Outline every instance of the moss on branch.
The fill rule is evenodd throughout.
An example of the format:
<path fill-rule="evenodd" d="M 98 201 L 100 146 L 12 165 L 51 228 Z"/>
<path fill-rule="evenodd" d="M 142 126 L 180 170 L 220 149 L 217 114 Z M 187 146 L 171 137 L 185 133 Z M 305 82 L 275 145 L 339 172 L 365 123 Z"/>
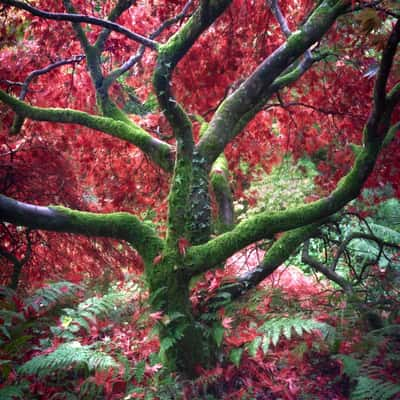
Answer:
<path fill-rule="evenodd" d="M 34 229 L 39 229 L 60 232 L 73 233 L 96 237 L 108 237 L 127 241 L 132 244 L 147 261 L 152 261 L 155 256 L 160 252 L 163 247 L 163 243 L 152 228 L 139 220 L 136 216 L 126 212 L 122 212 L 106 214 L 93 213 L 75 210 L 60 206 L 55 206 L 43 207 L 17 201 L 0 194 L 0 221 L 8 222 L 20 226 L 25 226 Z"/>
<path fill-rule="evenodd" d="M 347 2 L 339 0 L 324 0 L 315 10 L 301 28 L 290 35 L 286 42 L 277 49 L 257 67 L 255 71 L 245 80 L 235 92 L 222 102 L 209 125 L 208 129 L 199 142 L 198 149 L 202 155 L 208 159 L 210 167 L 227 145 L 241 130 L 254 115 L 260 103 L 274 93 L 277 89 L 272 90 L 272 86 L 276 78 L 285 72 L 309 47 L 322 38 L 340 14 L 346 10 Z M 287 76 L 285 80 L 289 81 L 291 77 Z"/>
<path fill-rule="evenodd" d="M 365 181 L 372 170 L 380 149 L 380 143 L 371 143 L 364 147 L 358 156 L 352 169 L 339 183 L 336 189 L 327 197 L 315 202 L 293 209 L 273 213 L 263 212 L 247 219 L 239 224 L 231 231 L 221 235 L 205 244 L 191 247 L 188 251 L 187 264 L 191 266 L 193 275 L 209 269 L 228 258 L 229 256 L 250 244 L 262 239 L 271 238 L 275 233 L 287 231 L 314 223 L 331 215 L 338 211 L 350 201 L 358 196 Z"/>
<path fill-rule="evenodd" d="M 315 223 L 310 225 L 292 230 L 285 233 L 271 246 L 265 254 L 261 263 L 256 267 L 239 278 L 235 283 L 222 286 L 218 292 L 219 293 L 229 293 L 231 300 L 233 300 L 243 295 L 256 286 L 271 274 L 291 256 L 301 244 L 314 235 L 318 230 L 321 224 L 322 223 Z M 211 303 L 216 300 L 218 300 L 218 293 L 214 301 L 212 298 Z"/>
<path fill-rule="evenodd" d="M 38 121 L 45 121 L 59 123 L 69 123 L 76 124 L 97 130 L 131 143 L 138 147 L 148 155 L 154 161 L 168 170 L 170 169 L 170 161 L 171 147 L 167 144 L 153 137 L 144 130 L 132 122 L 129 124 L 112 118 L 92 115 L 81 111 L 71 109 L 51 108 L 46 108 L 31 106 L 0 90 L 0 100 L 10 106 L 16 113 L 22 117 Z"/>

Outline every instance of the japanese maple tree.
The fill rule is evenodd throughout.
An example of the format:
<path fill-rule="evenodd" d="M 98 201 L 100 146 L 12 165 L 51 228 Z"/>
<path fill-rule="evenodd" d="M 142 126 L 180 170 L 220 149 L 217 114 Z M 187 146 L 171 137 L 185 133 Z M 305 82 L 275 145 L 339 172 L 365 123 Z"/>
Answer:
<path fill-rule="evenodd" d="M 130 244 L 142 258 L 152 306 L 160 317 L 159 329 L 165 365 L 193 376 L 197 365 L 212 365 L 216 352 L 208 327 L 193 313 L 188 286 L 193 277 L 222 265 L 231 255 L 260 240 L 271 241 L 261 263 L 253 270 L 231 281 L 225 290 L 233 301 L 258 285 L 349 202 L 357 197 L 366 183 L 374 185 L 385 177 L 400 194 L 395 156 L 390 147 L 398 145 L 399 120 L 394 113 L 400 100 L 396 51 L 400 36 L 399 10 L 388 1 L 324 0 L 316 3 L 307 0 L 269 1 L 254 0 L 144 1 L 125 0 L 105 1 L 0 0 L 2 27 L 0 55 L 1 146 L 17 179 L 17 183 L 3 185 L 0 197 L 0 219 L 8 224 L 39 230 L 113 239 Z M 253 169 L 262 166 L 267 172 L 288 151 L 298 157 L 308 152 L 318 161 L 320 190 L 315 200 L 294 209 L 258 213 L 236 224 L 232 199 L 241 195 Z M 7 253 L 20 262 L 31 245 L 29 241 L 18 254 Z M 243 162 L 251 171 L 246 177 L 242 170 Z M 149 222 L 149 213 L 156 216 L 156 224 Z M 229 180 L 237 181 L 233 195 Z M 22 170 L 30 167 L 31 179 Z"/>

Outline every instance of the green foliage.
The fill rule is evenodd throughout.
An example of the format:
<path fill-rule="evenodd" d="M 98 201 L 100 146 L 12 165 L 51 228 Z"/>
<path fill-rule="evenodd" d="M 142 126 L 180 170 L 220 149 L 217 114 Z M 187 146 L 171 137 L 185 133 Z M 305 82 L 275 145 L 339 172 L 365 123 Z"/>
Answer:
<path fill-rule="evenodd" d="M 392 383 L 370 378 L 362 376 L 357 379 L 357 384 L 351 395 L 350 400 L 387 400 L 391 399 L 393 395 L 400 393 L 400 385 L 396 385 Z"/>
<path fill-rule="evenodd" d="M 3 321 L 0 327 L 0 349 L 6 353 L 12 355 L 16 355 L 28 345 L 33 336 L 32 335 L 40 330 L 43 325 L 47 325 L 50 314 L 57 314 L 58 308 L 67 301 L 73 299 L 77 292 L 81 290 L 81 286 L 66 281 L 62 281 L 48 284 L 44 287 L 37 290 L 30 296 L 25 299 L 18 299 L 17 295 L 13 290 L 4 287 L 0 287 L 0 294 L 1 298 L 0 307 L 0 317 Z M 17 305 L 18 301 L 21 304 Z"/>
<path fill-rule="evenodd" d="M 35 357 L 21 366 L 18 371 L 22 375 L 35 375 L 41 378 L 56 373 L 64 373 L 69 370 L 82 371 L 86 374 L 94 372 L 96 370 L 105 370 L 118 368 L 119 364 L 110 356 L 103 352 L 91 349 L 94 346 L 82 346 L 79 342 L 75 341 L 62 344 L 55 351 L 51 353 Z"/>
<path fill-rule="evenodd" d="M 388 380 L 385 380 L 382 372 L 382 368 L 377 366 L 376 360 L 385 362 L 385 359 L 392 361 L 396 359 L 400 362 L 400 357 L 397 352 L 398 350 L 398 339 L 399 325 L 388 325 L 380 329 L 374 330 L 365 335 L 360 344 L 360 350 L 359 354 L 346 355 L 340 354 L 335 357 L 341 361 L 343 366 L 343 373 L 349 377 L 353 383 L 353 388 L 350 396 L 350 400 L 389 400 L 395 395 L 400 393 L 400 382 L 396 384 Z"/>
<path fill-rule="evenodd" d="M 241 358 L 243 353 L 243 349 L 241 348 L 236 348 L 232 349 L 229 355 L 229 360 L 237 367 L 239 367 Z"/>
<path fill-rule="evenodd" d="M 305 333 L 309 333 L 315 330 L 319 330 L 325 339 L 326 338 L 333 333 L 333 329 L 330 325 L 311 319 L 305 319 L 298 317 L 288 317 L 286 318 L 283 317 L 279 318 L 271 318 L 259 327 L 258 330 L 262 335 L 256 338 L 256 339 L 249 343 L 248 348 L 250 354 L 254 356 L 260 346 L 264 354 L 268 352 L 270 345 L 276 346 L 281 338 L 282 336 L 289 340 L 292 338 L 292 333 L 295 332 L 298 336 L 302 336 Z"/>
<path fill-rule="evenodd" d="M 311 159 L 307 158 L 302 158 L 295 163 L 290 155 L 282 160 L 281 164 L 273 168 L 270 173 L 259 171 L 251 182 L 251 186 L 247 192 L 257 198 L 257 205 L 248 210 L 246 203 L 238 202 L 235 205 L 235 209 L 238 214 L 239 220 L 262 211 L 277 211 L 299 206 L 304 204 L 304 199 L 315 191 L 314 177 L 318 174 L 315 165 Z M 246 170 L 248 166 L 244 165 L 242 169 Z M 243 172 L 248 175 L 248 170 Z"/>
<path fill-rule="evenodd" d="M 51 283 L 35 291 L 33 295 L 25 300 L 26 307 L 31 307 L 35 310 L 38 311 L 42 309 L 48 309 L 49 307 L 57 305 L 62 303 L 73 296 L 77 291 L 82 290 L 82 286 L 66 281 L 60 281 Z"/>
<path fill-rule="evenodd" d="M 119 290 L 111 288 L 109 292 L 101 297 L 95 296 L 89 298 L 78 304 L 76 308 L 64 308 L 61 318 L 61 326 L 53 327 L 51 329 L 53 333 L 67 340 L 73 340 L 78 332 L 82 329 L 90 334 L 90 324 L 96 323 L 96 319 L 104 320 L 108 319 L 113 320 L 118 320 L 122 313 L 132 306 L 129 300 L 134 292 L 138 290 L 138 287 L 134 285 L 126 290 Z"/>
<path fill-rule="evenodd" d="M 400 231 L 400 201 L 395 198 L 391 198 L 379 204 L 376 215 L 374 217 L 374 221 L 379 224 Z"/>
<path fill-rule="evenodd" d="M 28 381 L 24 381 L 19 384 L 7 386 L 0 388 L 0 399 L 5 400 L 14 400 L 19 399 L 23 400 L 26 398 L 25 391 L 28 389 L 29 385 Z"/>

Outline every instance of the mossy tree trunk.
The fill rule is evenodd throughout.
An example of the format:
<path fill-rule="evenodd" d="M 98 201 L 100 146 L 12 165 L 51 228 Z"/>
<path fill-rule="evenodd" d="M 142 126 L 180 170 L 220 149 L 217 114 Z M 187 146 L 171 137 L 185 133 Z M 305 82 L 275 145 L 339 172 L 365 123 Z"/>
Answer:
<path fill-rule="evenodd" d="M 262 281 L 293 253 L 300 245 L 314 234 L 325 220 L 358 196 L 362 187 L 372 170 L 385 138 L 390 130 L 390 120 L 393 109 L 400 101 L 400 85 L 395 86 L 391 92 L 386 93 L 386 84 L 400 37 L 400 25 L 396 24 L 382 56 L 381 67 L 377 76 L 371 113 L 364 130 L 364 142 L 352 169 L 329 196 L 298 208 L 274 213 L 262 212 L 236 225 L 233 218 L 232 198 L 229 187 L 229 170 L 224 154 L 225 147 L 234 139 L 274 93 L 295 81 L 320 58 L 309 56 L 309 47 L 320 40 L 338 17 L 349 9 L 349 2 L 342 0 L 323 0 L 299 29 L 288 37 L 286 42 L 265 59 L 245 81 L 219 106 L 210 122 L 204 125 L 204 133 L 198 143 L 194 142 L 191 120 L 182 106 L 175 100 L 170 79 L 176 66 L 202 33 L 222 14 L 232 1 L 226 0 L 202 1 L 190 18 L 165 44 L 149 43 L 149 47 L 158 52 L 158 61 L 153 80 L 160 107 L 171 125 L 176 141 L 176 151 L 168 144 L 155 138 L 128 119 L 108 96 L 108 88 L 121 71 L 113 71 L 104 77 L 100 63 L 105 40 L 110 31 L 105 28 L 94 45 L 90 45 L 80 24 L 74 19 L 73 25 L 84 51 L 102 115 L 91 115 L 79 111 L 34 107 L 0 90 L 0 100 L 11 107 L 20 118 L 61 123 L 74 123 L 106 133 L 135 145 L 149 156 L 154 163 L 172 174 L 168 203 L 169 207 L 166 238 L 162 238 L 155 230 L 130 213 L 97 214 L 58 207 L 38 207 L 0 195 L 0 220 L 37 229 L 107 237 L 128 241 L 143 257 L 153 310 L 161 312 L 159 330 L 163 360 L 169 368 L 194 376 L 197 365 L 210 366 L 216 358 L 216 346 L 207 327 L 199 323 L 193 312 L 189 297 L 189 282 L 194 276 L 221 265 L 234 253 L 259 240 L 271 238 L 277 233 L 285 232 L 273 244 L 258 267 L 241 277 L 227 290 L 234 300 Z M 217 224 L 211 221 L 210 189 L 215 192 L 219 214 Z M 120 0 L 109 19 L 115 20 L 131 3 Z M 34 8 L 24 3 L 20 7 L 32 12 Z M 69 1 L 65 0 L 66 8 L 73 12 Z"/>

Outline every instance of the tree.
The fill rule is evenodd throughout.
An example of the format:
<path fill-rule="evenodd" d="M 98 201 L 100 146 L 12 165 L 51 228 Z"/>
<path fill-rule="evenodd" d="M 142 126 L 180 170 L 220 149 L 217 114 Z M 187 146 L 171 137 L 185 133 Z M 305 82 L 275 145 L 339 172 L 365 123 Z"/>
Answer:
<path fill-rule="evenodd" d="M 243 1 L 136 2 L 132 0 L 73 2 L 36 1 L 34 5 L 16 0 L 1 0 L 3 24 L 1 83 L 0 99 L 3 104 L 3 140 L 13 151 L 20 137 L 36 140 L 74 162 L 67 192 L 77 195 L 76 207 L 64 196 L 50 195 L 51 199 L 70 207 L 37 205 L 38 199 L 28 194 L 46 189 L 47 183 L 30 188 L 28 183 L 12 197 L 0 195 L 0 218 L 6 223 L 39 230 L 115 239 L 129 243 L 143 259 L 152 308 L 162 314 L 159 330 L 164 361 L 169 368 L 194 376 L 196 365 L 208 365 L 214 361 L 215 349 L 209 329 L 194 316 L 189 297 L 189 284 L 193 277 L 222 265 L 228 257 L 255 242 L 269 240 L 270 246 L 259 266 L 223 289 L 233 301 L 259 284 L 349 202 L 357 197 L 373 170 L 379 155 L 396 137 L 399 125 L 394 112 L 400 100 L 400 87 L 393 66 L 400 35 L 399 11 L 384 2 L 352 2 L 344 0 L 323 0 L 315 5 L 311 2 Z M 260 164 L 267 170 L 286 152 L 314 154 L 322 174 L 321 198 L 297 208 L 274 212 L 261 212 L 237 224 L 234 219 L 233 200 L 229 181 L 231 172 L 236 173 L 239 196 L 246 179 L 241 168 L 244 162 L 250 168 Z M 160 210 L 159 225 L 149 224 L 146 214 Z M 352 18 L 359 17 L 360 31 Z M 346 95 L 345 90 L 352 90 L 352 98 Z M 374 179 L 383 171 L 378 169 Z"/>

